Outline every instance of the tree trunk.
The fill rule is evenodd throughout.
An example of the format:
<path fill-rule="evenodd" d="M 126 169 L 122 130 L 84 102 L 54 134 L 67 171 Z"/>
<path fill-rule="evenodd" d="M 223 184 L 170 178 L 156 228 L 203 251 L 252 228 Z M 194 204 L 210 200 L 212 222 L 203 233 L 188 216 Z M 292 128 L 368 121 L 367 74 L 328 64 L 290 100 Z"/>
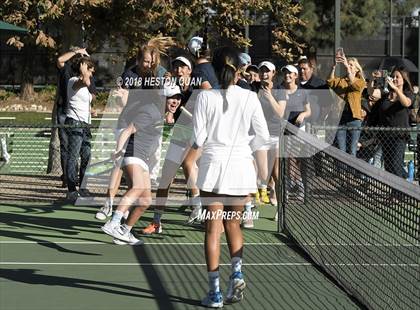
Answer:
<path fill-rule="evenodd" d="M 62 174 L 61 160 L 60 153 L 60 147 L 59 132 L 58 128 L 51 127 L 51 136 L 49 146 L 49 155 L 48 162 L 47 173 L 51 174 L 58 175 Z M 81 36 L 80 32 L 79 27 L 75 27 L 74 22 L 69 18 L 64 18 L 62 28 L 62 32 L 67 34 L 63 38 L 62 46 L 63 50 L 60 52 L 63 53 L 69 50 L 69 47 L 80 41 Z M 53 109 L 51 119 L 52 117 L 52 125 L 58 125 L 57 113 L 58 94 L 59 90 L 57 86 L 57 91 L 56 98 Z"/>
<path fill-rule="evenodd" d="M 30 44 L 26 44 L 24 48 L 23 58 L 23 62 L 21 78 L 20 99 L 27 101 L 33 100 L 34 96 L 33 77 L 33 57 L 32 53 L 33 53 L 34 46 Z"/>
<path fill-rule="evenodd" d="M 60 153 L 60 147 L 59 132 L 58 128 L 52 127 L 51 130 L 51 136 L 49 146 L 49 153 L 47 171 L 48 174 L 61 175 L 62 173 Z M 52 112 L 52 125 L 58 125 L 57 114 L 57 99 Z"/>

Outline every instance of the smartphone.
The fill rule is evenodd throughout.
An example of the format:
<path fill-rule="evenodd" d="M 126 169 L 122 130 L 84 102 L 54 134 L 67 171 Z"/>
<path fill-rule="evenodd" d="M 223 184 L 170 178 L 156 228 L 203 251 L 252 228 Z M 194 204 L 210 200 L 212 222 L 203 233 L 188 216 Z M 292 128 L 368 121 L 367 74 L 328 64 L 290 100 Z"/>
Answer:
<path fill-rule="evenodd" d="M 343 47 L 338 47 L 336 51 L 336 56 L 340 57 L 344 57 L 344 51 Z"/>

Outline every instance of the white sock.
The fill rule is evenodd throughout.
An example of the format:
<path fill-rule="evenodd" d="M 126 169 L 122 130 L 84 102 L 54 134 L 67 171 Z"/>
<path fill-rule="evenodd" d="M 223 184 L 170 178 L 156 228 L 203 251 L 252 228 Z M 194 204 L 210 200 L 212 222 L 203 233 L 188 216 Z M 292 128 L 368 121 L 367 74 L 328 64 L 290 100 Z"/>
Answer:
<path fill-rule="evenodd" d="M 109 197 L 108 200 L 108 204 L 112 209 L 113 207 L 113 198 Z"/>
<path fill-rule="evenodd" d="M 259 188 L 260 189 L 267 189 L 267 184 L 265 182 L 261 182 L 261 184 Z"/>
<path fill-rule="evenodd" d="M 122 211 L 116 210 L 115 211 L 113 214 L 111 221 L 112 222 L 115 224 L 120 224 L 121 222 L 121 220 L 124 214 Z"/>
<path fill-rule="evenodd" d="M 232 273 L 239 272 L 241 272 L 242 260 L 242 258 L 240 257 L 233 257 L 231 260 L 231 267 Z"/>
<path fill-rule="evenodd" d="M 253 206 L 252 202 L 247 202 L 245 205 L 245 211 L 247 212 L 251 212 Z"/>
<path fill-rule="evenodd" d="M 212 272 L 208 272 L 208 278 L 210 292 L 211 291 L 217 292 L 220 291 L 220 284 L 219 271 L 216 271 Z"/>
<path fill-rule="evenodd" d="M 202 204 L 201 205 L 201 200 L 199 195 L 196 195 L 192 197 L 191 203 L 194 208 L 199 207 L 201 208 Z"/>

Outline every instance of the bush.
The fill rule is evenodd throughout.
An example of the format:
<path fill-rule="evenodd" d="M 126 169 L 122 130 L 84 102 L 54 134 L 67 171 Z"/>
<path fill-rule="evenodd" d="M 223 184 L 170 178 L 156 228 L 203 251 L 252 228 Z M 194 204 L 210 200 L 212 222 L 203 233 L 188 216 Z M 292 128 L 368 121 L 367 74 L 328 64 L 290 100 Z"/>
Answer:
<path fill-rule="evenodd" d="M 93 106 L 98 106 L 105 107 L 107 103 L 109 94 L 109 92 L 97 92 L 96 97 L 96 99 L 93 104 L 95 105 Z"/>
<path fill-rule="evenodd" d="M 3 90 L 5 89 L 0 89 L 0 101 L 4 101 L 10 98 L 16 97 L 17 96 L 13 91 Z"/>

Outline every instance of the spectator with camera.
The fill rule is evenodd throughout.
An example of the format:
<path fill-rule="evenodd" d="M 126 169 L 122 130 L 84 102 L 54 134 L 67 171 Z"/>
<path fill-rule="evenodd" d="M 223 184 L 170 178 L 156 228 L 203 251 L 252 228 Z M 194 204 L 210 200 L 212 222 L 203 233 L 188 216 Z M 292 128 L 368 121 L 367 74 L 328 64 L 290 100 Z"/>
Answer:
<path fill-rule="evenodd" d="M 342 128 L 338 129 L 336 135 L 336 139 L 339 149 L 356 156 L 358 141 L 361 133 L 360 129 L 362 122 L 362 112 L 361 103 L 362 93 L 366 85 L 363 73 L 363 69 L 356 58 L 346 58 L 342 49 L 338 49 L 336 54 L 335 61 L 328 80 L 327 81 L 328 86 L 339 96 L 344 99 L 344 107 L 339 124 Z M 335 77 L 335 69 L 337 64 L 343 64 L 346 70 L 346 77 Z"/>
<path fill-rule="evenodd" d="M 90 57 L 85 48 L 72 47 L 69 51 L 59 56 L 57 60 L 58 80 L 56 102 L 56 108 L 54 112 L 56 113 L 56 121 L 58 125 L 64 125 L 68 108 L 67 87 L 69 80 L 75 75 L 72 64 L 82 57 Z M 66 172 L 67 168 L 68 153 L 67 146 L 68 142 L 67 131 L 65 128 L 59 128 L 58 135 L 59 133 L 60 147 L 60 162 L 63 173 L 61 177 L 62 181 L 62 187 L 67 187 L 67 176 Z M 94 99 L 96 92 L 95 83 L 93 77 L 91 77 L 89 88 L 88 88 Z"/>
<path fill-rule="evenodd" d="M 91 134 L 89 126 L 91 122 L 91 109 L 90 105 L 92 101 L 93 96 L 89 90 L 91 83 L 91 79 L 95 70 L 93 61 L 88 57 L 82 55 L 73 65 L 73 69 L 76 75 L 69 79 L 67 86 L 67 93 L 68 107 L 66 115 L 65 125 L 70 126 L 67 128 L 68 144 L 68 158 L 66 170 L 67 174 L 68 191 L 67 198 L 69 200 L 74 201 L 78 198 L 79 194 L 76 189 L 77 169 L 77 163 L 80 155 L 80 170 L 79 174 L 80 182 L 82 182 L 88 164 L 90 160 L 91 150 Z M 83 195 L 83 191 L 79 190 Z"/>
<path fill-rule="evenodd" d="M 380 101 L 378 105 L 379 124 L 384 127 L 409 128 L 409 109 L 413 101 L 413 89 L 409 77 L 408 71 L 403 67 L 396 67 L 392 72 L 390 77 L 387 78 L 389 92 L 382 92 Z M 408 132 L 396 131 L 390 131 L 380 136 L 380 141 L 384 154 L 384 162 L 385 170 L 403 178 L 404 176 L 404 158 L 407 142 L 409 138 Z M 381 77 L 380 72 L 376 71 L 372 74 L 373 79 L 368 86 L 369 94 L 373 94 L 375 82 Z"/>

